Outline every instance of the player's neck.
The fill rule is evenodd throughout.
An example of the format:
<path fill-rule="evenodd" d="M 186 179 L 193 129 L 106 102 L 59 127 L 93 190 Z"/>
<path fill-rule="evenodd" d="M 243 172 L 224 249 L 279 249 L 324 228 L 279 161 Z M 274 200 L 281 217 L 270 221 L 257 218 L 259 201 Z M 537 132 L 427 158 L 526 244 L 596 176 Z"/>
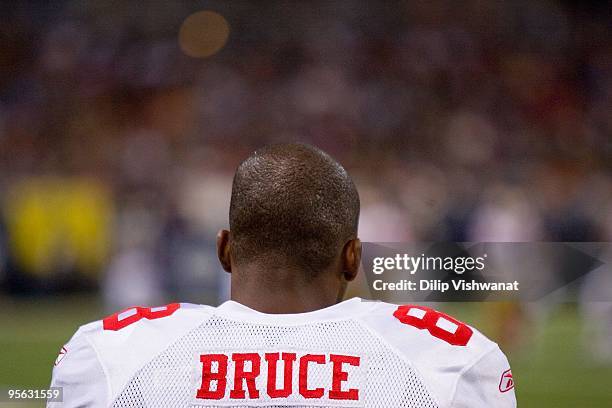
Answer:
<path fill-rule="evenodd" d="M 232 290 L 232 300 L 250 308 L 263 313 L 278 314 L 284 314 L 303 313 L 321 309 L 328 307 L 338 302 L 337 298 L 330 299 L 321 297 L 316 291 L 304 296 L 304 291 L 286 291 L 283 293 L 277 293 L 269 291 L 264 291 L 259 294 L 239 291 L 236 295 Z"/>
<path fill-rule="evenodd" d="M 265 277 L 260 279 L 253 271 L 249 271 L 250 277 L 246 279 L 241 279 L 239 273 L 232 273 L 231 299 L 243 305 L 263 313 L 280 314 L 303 313 L 326 308 L 341 301 L 340 290 L 331 290 L 334 285 L 321 279 L 317 281 L 308 283 L 295 279 L 270 279 L 269 271 Z"/>

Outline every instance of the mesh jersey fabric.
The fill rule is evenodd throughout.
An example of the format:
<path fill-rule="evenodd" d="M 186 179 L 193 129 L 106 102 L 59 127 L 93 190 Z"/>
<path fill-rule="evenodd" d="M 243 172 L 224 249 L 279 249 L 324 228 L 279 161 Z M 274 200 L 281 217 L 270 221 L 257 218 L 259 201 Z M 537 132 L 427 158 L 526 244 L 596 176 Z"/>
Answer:
<path fill-rule="evenodd" d="M 377 338 L 358 323 L 352 320 L 312 323 L 296 326 L 275 326 L 233 321 L 216 316 L 210 319 L 180 339 L 139 371 L 113 404 L 114 408 L 142 408 L 156 406 L 172 408 L 191 406 L 192 382 L 190 378 L 193 355 L 203 350 L 301 350 L 320 353 L 339 352 L 362 356 L 367 359 L 366 387 L 363 391 L 364 398 L 360 406 L 383 408 L 388 407 L 417 408 L 438 408 L 422 382 L 412 368 Z M 262 392 L 258 403 L 268 406 L 288 406 L 278 405 Z M 300 406 L 299 398 L 288 398 L 292 406 Z M 247 402 L 237 402 L 243 406 L 249 406 Z M 204 404 L 199 406 L 214 406 Z"/>
<path fill-rule="evenodd" d="M 438 312 L 419 306 L 401 307 L 417 323 L 427 315 L 441 316 L 435 324 L 446 330 L 457 330 L 456 322 L 473 333 L 466 344 L 453 344 L 426 327 L 396 316 L 400 306 L 354 298 L 327 308 L 302 314 L 276 315 L 260 313 L 236 302 L 228 301 L 217 308 L 183 303 L 161 308 L 130 308 L 99 321 L 82 326 L 64 348 L 64 354 L 54 368 L 51 385 L 64 387 L 64 403 L 48 403 L 49 408 L 106 407 L 341 407 L 470 408 L 511 408 L 516 406 L 512 377 L 507 360 L 498 347 L 475 329 Z M 237 373 L 238 365 L 235 358 L 238 354 L 251 356 L 252 360 L 244 363 L 243 372 L 258 369 L 251 384 Z M 207 368 L 200 358 L 206 356 L 224 356 L 227 370 L 221 374 L 221 359 Z M 277 361 L 276 375 L 271 372 L 268 355 L 293 356 L 293 361 Z M 333 359 L 339 356 L 354 359 L 352 363 L 336 365 Z M 215 398 L 199 395 L 202 389 L 219 391 Z M 307 396 L 304 389 L 321 389 L 319 396 Z M 304 359 L 318 355 L 322 360 L 307 362 L 302 373 Z M 269 390 L 282 387 L 288 392 L 280 396 Z M 244 393 L 233 395 L 242 386 Z M 353 398 L 345 397 L 354 390 Z M 333 396 L 334 389 L 342 392 Z"/>

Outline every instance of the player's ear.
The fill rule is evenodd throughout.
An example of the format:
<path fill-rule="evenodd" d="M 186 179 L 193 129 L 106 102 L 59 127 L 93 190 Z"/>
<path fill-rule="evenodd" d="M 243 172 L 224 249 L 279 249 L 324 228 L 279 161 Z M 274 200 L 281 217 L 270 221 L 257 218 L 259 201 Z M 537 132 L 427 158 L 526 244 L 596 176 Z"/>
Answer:
<path fill-rule="evenodd" d="M 231 273 L 230 242 L 230 232 L 222 228 L 217 234 L 217 255 L 220 262 L 224 270 Z"/>
<path fill-rule="evenodd" d="M 351 281 L 355 279 L 358 273 L 361 261 L 361 250 L 362 252 L 361 241 L 357 238 L 351 240 L 346 243 L 343 249 L 342 257 L 343 265 L 343 274 L 346 281 Z"/>

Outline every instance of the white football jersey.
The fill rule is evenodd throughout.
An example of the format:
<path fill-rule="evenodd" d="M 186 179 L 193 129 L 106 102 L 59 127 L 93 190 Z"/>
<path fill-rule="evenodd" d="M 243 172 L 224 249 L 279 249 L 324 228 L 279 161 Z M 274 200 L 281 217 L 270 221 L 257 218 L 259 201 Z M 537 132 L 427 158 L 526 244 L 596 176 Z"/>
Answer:
<path fill-rule="evenodd" d="M 253 407 L 317 407 L 496 408 L 515 407 L 514 385 L 508 361 L 497 345 L 473 328 L 447 315 L 422 306 L 400 306 L 354 298 L 324 309 L 302 314 L 263 314 L 231 300 L 216 308 L 182 303 L 156 308 L 130 308 L 99 321 L 82 326 L 62 350 L 53 371 L 52 386 L 63 387 L 63 403 L 49 403 L 48 407 Z"/>

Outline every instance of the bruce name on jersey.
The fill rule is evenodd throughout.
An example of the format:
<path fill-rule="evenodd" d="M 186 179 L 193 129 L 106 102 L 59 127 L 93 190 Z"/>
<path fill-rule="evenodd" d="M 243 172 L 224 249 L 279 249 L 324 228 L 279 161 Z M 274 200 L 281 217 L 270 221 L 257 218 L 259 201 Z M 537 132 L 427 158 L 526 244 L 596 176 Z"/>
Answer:
<path fill-rule="evenodd" d="M 342 400 L 344 406 L 361 406 L 362 383 L 365 379 L 364 366 L 364 359 L 360 356 L 337 353 L 323 353 L 301 352 L 297 350 L 283 350 L 266 352 L 244 352 L 228 351 L 197 353 L 194 374 L 194 403 L 205 405 L 212 401 L 218 402 L 235 403 L 239 400 L 262 400 L 280 404 L 319 405 L 323 403 L 334 405 Z"/>

